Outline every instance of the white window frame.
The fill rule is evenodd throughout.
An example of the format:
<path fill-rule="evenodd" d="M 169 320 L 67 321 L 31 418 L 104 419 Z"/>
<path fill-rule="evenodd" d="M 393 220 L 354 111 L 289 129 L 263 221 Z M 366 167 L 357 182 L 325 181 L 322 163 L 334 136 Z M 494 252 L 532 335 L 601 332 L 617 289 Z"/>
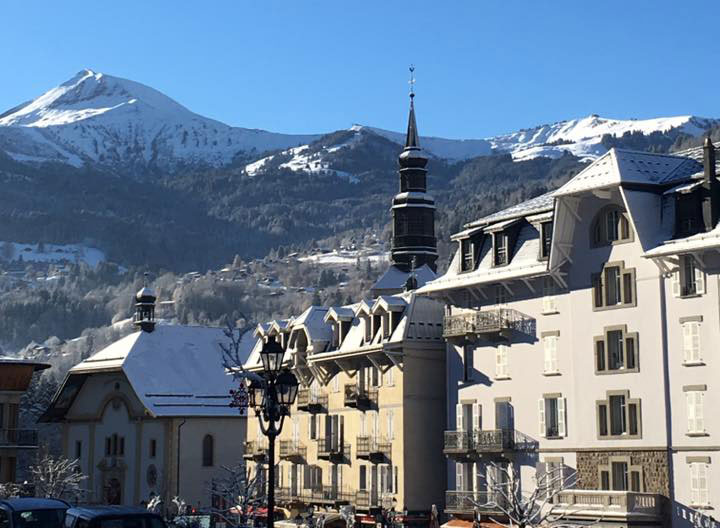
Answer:
<path fill-rule="evenodd" d="M 543 374 L 548 375 L 559 374 L 558 348 L 559 336 L 557 335 L 547 335 L 542 337 L 544 361 L 544 365 Z"/>
<path fill-rule="evenodd" d="M 495 380 L 510 379 L 509 370 L 509 347 L 503 344 L 499 344 L 496 349 L 496 365 Z"/>
<path fill-rule="evenodd" d="M 695 390 L 686 392 L 687 426 L 687 434 L 705 434 L 704 403 L 704 391 Z"/>
<path fill-rule="evenodd" d="M 687 321 L 682 323 L 683 355 L 683 365 L 699 365 L 703 364 L 700 343 L 700 329 L 701 323 L 698 321 Z"/>
<path fill-rule="evenodd" d="M 387 430 L 387 440 L 394 440 L 394 410 L 390 409 L 386 410 Z"/>
<path fill-rule="evenodd" d="M 395 385 L 394 374 L 394 365 L 389 367 L 385 374 L 385 385 L 388 387 L 392 387 Z"/>
<path fill-rule="evenodd" d="M 709 482 L 709 464 L 705 462 L 690 462 L 691 499 L 691 506 L 697 506 L 706 507 L 710 505 Z"/>
<path fill-rule="evenodd" d="M 563 438 L 567 436 L 567 422 L 566 399 L 561 396 L 551 396 L 538 399 L 538 413 L 539 435 L 544 438 Z M 548 436 L 547 421 L 547 402 L 550 400 L 557 400 L 557 422 L 558 428 L 557 435 Z"/>
<path fill-rule="evenodd" d="M 544 315 L 556 314 L 559 313 L 557 302 L 557 286 L 551 277 L 545 277 L 543 284 L 542 313 Z"/>
<path fill-rule="evenodd" d="M 701 268 L 693 255 L 689 254 L 680 255 L 678 268 L 672 273 L 671 284 L 672 293 L 674 297 L 690 297 L 698 295 L 702 295 L 706 293 L 706 279 L 704 271 Z M 690 293 L 681 291 L 686 282 L 685 277 L 688 268 L 692 269 L 694 276 L 695 291 Z"/>

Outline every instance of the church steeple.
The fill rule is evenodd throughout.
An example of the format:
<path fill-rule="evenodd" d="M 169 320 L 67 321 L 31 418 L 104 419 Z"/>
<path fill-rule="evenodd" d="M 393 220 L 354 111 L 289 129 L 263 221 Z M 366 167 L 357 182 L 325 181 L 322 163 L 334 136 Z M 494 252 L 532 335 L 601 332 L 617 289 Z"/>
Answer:
<path fill-rule="evenodd" d="M 436 272 L 437 248 L 434 227 L 434 217 L 435 207 L 434 200 L 427 192 L 427 170 L 428 156 L 421 150 L 414 106 L 414 67 L 410 67 L 411 76 L 410 107 L 405 146 L 399 157 L 399 166 L 400 192 L 394 197 L 392 206 L 393 220 L 392 261 L 394 266 L 405 272 L 409 272 L 413 258 L 419 268 L 426 265 Z"/>
<path fill-rule="evenodd" d="M 146 332 L 152 332 L 156 326 L 155 317 L 155 304 L 157 296 L 153 289 L 148 286 L 148 275 L 146 272 L 144 276 L 143 286 L 135 296 L 135 313 L 133 319 L 133 324 L 138 328 Z"/>

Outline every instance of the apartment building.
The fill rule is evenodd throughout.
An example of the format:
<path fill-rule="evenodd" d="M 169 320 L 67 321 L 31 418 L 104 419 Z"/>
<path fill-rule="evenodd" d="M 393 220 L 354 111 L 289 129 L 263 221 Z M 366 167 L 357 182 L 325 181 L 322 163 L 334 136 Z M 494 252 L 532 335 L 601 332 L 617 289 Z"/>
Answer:
<path fill-rule="evenodd" d="M 712 509 L 720 504 L 719 422 L 710 412 L 720 401 L 720 391 L 712 376 L 720 361 L 714 346 L 720 340 L 720 206 L 714 148 L 708 141 L 704 147 L 672 156 L 612 149 L 557 190 L 473 222 L 452 237 L 458 246 L 448 272 L 420 289 L 418 293 L 445 301 L 444 336 L 447 340 L 448 420 L 443 449 L 449 461 L 446 512 L 461 518 L 471 517 L 479 505 L 491 503 L 497 469 L 510 463 L 520 473 L 522 487 L 530 490 L 550 467 L 577 478 L 575 489 L 558 495 L 554 502 L 577 518 L 622 524 L 711 523 Z"/>
<path fill-rule="evenodd" d="M 259 353 L 265 341 L 274 340 L 286 349 L 285 362 L 301 383 L 297 399 L 285 421 L 276 450 L 276 491 L 278 502 L 300 511 L 310 504 L 330 513 L 345 504 L 354 505 L 360 519 L 375 523 L 373 515 L 383 508 L 403 512 L 403 524 L 427 523 L 431 505 L 442 503 L 444 490 L 444 462 L 441 433 L 445 419 L 445 346 L 442 337 L 442 304 L 408 292 L 340 307 L 311 307 L 295 318 L 258 325 L 255 334 L 257 342 L 246 365 L 249 370 L 261 370 Z M 265 474 L 268 463 L 267 442 L 255 417 L 249 417 L 245 455 L 252 474 Z"/>

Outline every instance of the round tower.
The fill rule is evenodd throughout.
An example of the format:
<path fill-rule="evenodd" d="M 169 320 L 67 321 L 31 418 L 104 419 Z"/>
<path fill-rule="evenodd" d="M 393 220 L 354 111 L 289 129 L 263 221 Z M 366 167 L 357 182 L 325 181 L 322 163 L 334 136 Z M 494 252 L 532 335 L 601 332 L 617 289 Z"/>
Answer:
<path fill-rule="evenodd" d="M 135 296 L 135 311 L 133 320 L 133 324 L 138 327 L 143 331 L 152 332 L 155 327 L 155 305 L 157 297 L 153 289 L 147 285 L 147 273 L 142 287 Z"/>

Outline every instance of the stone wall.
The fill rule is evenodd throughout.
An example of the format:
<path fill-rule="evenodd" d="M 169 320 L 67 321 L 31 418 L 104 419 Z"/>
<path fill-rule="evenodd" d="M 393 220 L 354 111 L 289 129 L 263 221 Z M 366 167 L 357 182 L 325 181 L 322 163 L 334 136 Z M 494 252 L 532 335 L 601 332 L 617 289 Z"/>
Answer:
<path fill-rule="evenodd" d="M 577 452 L 578 487 L 582 489 L 600 489 L 598 466 L 608 466 L 609 457 L 629 457 L 631 465 L 642 466 L 644 491 L 648 493 L 655 493 L 669 496 L 668 456 L 666 451 L 662 450 L 646 451 L 632 450 L 620 450 L 616 451 L 581 451 Z"/>

